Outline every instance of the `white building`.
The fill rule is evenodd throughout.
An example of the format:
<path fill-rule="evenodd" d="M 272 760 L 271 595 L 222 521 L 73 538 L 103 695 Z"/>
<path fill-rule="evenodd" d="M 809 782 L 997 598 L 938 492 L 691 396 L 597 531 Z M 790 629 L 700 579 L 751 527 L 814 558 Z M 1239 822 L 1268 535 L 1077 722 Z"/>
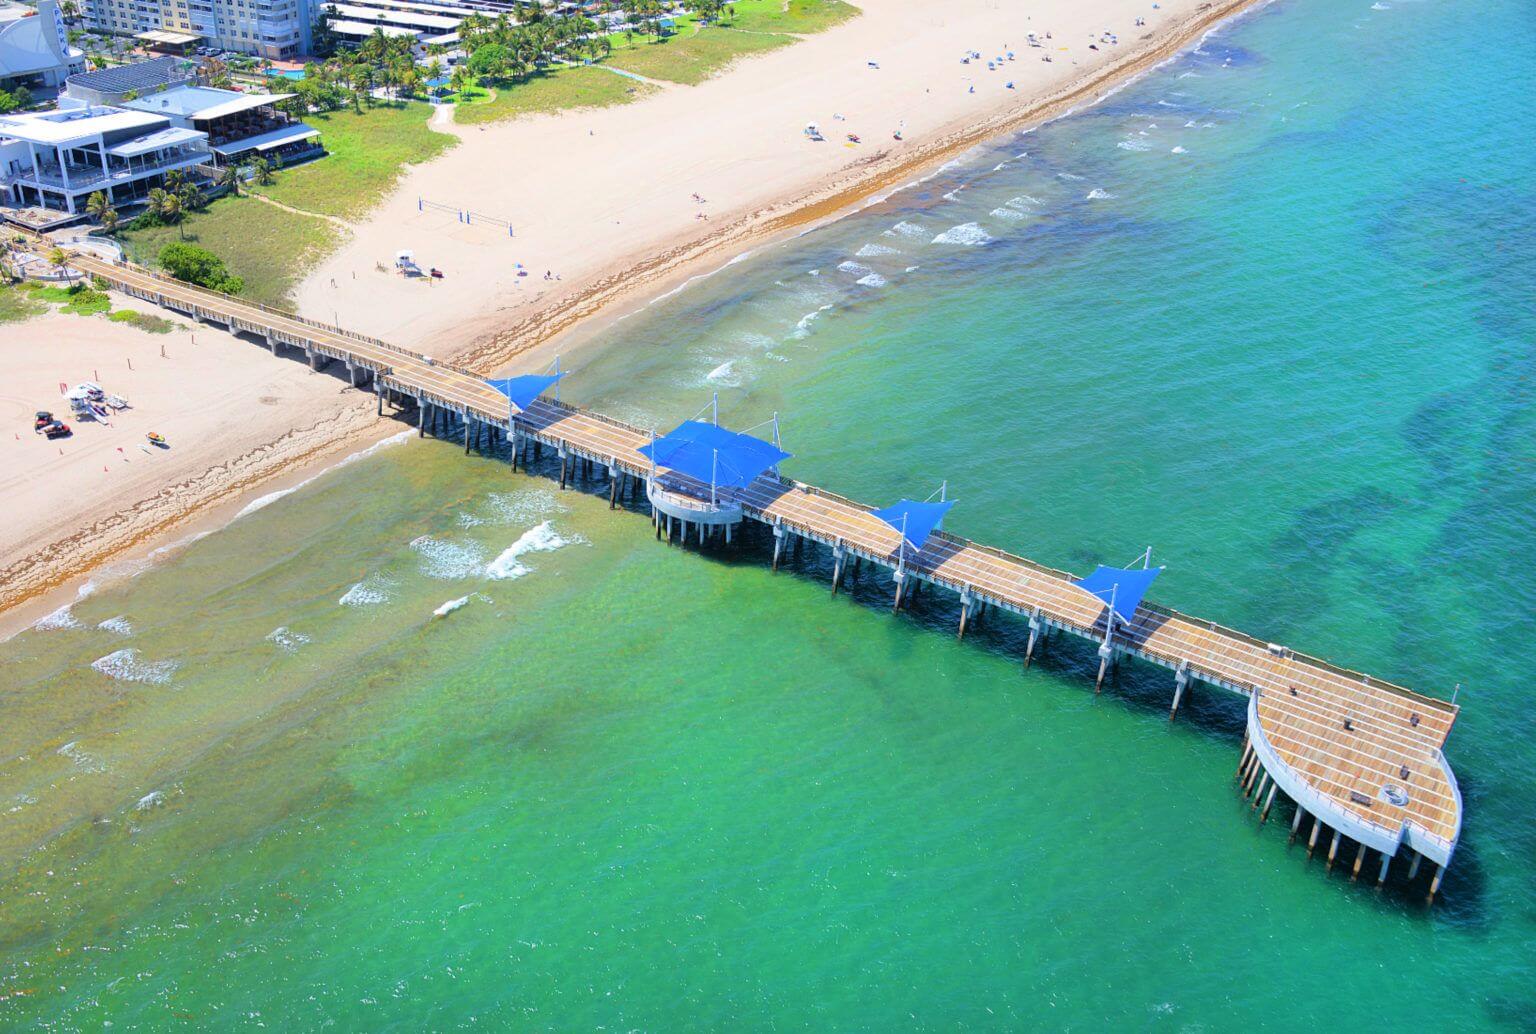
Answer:
<path fill-rule="evenodd" d="M 83 52 L 68 45 L 66 31 L 55 0 L 40 0 L 36 8 L 10 3 L 0 3 L 0 84 L 10 89 L 18 85 L 53 87 L 60 86 L 69 75 L 86 68 Z"/>
<path fill-rule="evenodd" d="M 311 0 L 82 0 L 86 23 L 93 28 L 122 35 L 143 36 L 152 44 L 157 41 L 146 33 L 159 33 L 161 43 L 181 42 L 275 59 L 292 59 L 308 54 L 317 5 Z"/>
<path fill-rule="evenodd" d="M 210 159 L 205 132 L 174 126 L 168 116 L 96 105 L 65 97 L 54 111 L 0 116 L 0 191 L 11 206 L 42 208 L 71 213 L 83 213 L 88 196 L 102 190 L 116 206 L 144 198 L 173 169 L 187 170 Z"/>

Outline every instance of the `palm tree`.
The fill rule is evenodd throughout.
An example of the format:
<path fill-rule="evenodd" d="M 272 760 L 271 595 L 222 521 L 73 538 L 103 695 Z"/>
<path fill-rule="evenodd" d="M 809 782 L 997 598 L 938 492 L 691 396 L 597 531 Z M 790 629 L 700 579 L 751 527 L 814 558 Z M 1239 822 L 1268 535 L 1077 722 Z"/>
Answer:
<path fill-rule="evenodd" d="M 110 207 L 107 197 L 102 191 L 96 191 L 89 196 L 86 205 L 87 213 L 94 218 L 99 219 L 103 211 Z"/>
<path fill-rule="evenodd" d="M 106 207 L 98 216 L 101 226 L 103 232 L 108 235 L 114 234 L 118 228 L 119 220 L 119 216 L 117 210 L 112 207 Z"/>
<path fill-rule="evenodd" d="M 240 193 L 240 185 L 241 179 L 239 167 L 232 164 L 226 166 L 221 170 L 216 185 L 227 189 L 230 196 L 238 197 Z"/>
<path fill-rule="evenodd" d="M 271 163 L 265 157 L 256 157 L 250 164 L 253 178 L 258 185 L 269 185 L 273 180 Z"/>

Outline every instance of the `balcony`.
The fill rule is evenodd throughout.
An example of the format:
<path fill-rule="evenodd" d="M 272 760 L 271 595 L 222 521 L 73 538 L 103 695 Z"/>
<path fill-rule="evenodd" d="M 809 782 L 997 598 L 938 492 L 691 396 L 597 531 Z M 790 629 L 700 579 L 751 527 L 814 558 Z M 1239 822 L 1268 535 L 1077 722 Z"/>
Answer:
<path fill-rule="evenodd" d="M 71 194 L 107 188 L 175 168 L 184 167 L 208 160 L 209 156 L 205 149 L 179 148 L 153 159 L 113 160 L 109 162 L 109 171 L 104 172 L 99 165 L 83 166 L 72 164 L 68 166 L 69 179 L 67 185 L 59 165 L 40 163 L 36 171 L 24 164 L 20 171 L 0 174 L 0 183 L 7 186 L 18 184 L 67 192 Z"/>

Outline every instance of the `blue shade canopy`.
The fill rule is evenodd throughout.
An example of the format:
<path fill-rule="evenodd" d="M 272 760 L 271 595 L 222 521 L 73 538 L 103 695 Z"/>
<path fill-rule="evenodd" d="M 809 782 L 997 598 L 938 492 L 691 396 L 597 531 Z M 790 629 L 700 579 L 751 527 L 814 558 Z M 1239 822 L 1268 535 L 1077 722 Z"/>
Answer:
<path fill-rule="evenodd" d="M 519 411 L 526 410 L 537 397 L 564 376 L 563 371 L 551 374 L 537 375 L 526 375 L 500 380 L 487 380 L 487 384 L 507 397 Z"/>
<path fill-rule="evenodd" d="M 1147 590 L 1162 571 L 1163 567 L 1121 569 L 1100 565 L 1087 577 L 1078 580 L 1074 583 L 1084 589 L 1107 605 L 1113 600 L 1114 611 L 1124 621 L 1130 621 Z"/>
<path fill-rule="evenodd" d="M 899 531 L 903 531 L 907 543 L 914 549 L 921 549 L 933 530 L 937 528 L 954 501 L 932 502 L 918 502 L 902 498 L 896 504 L 871 512 L 877 517 Z"/>
<path fill-rule="evenodd" d="M 643 456 L 660 466 L 669 468 L 703 483 L 727 487 L 744 488 L 764 472 L 791 456 L 769 442 L 707 423 L 696 421 L 686 421 L 664 437 L 636 450 Z"/>

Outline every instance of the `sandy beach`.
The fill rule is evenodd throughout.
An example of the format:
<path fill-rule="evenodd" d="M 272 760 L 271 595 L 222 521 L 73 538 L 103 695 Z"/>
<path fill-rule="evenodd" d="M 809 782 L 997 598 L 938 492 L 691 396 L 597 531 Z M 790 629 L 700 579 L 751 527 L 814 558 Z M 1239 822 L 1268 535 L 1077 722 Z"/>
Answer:
<path fill-rule="evenodd" d="M 465 141 L 440 159 L 409 171 L 397 189 L 299 289 L 300 311 L 485 371 L 542 366 L 574 329 L 597 326 L 748 249 L 836 217 L 871 196 L 894 189 L 993 135 L 1059 116 L 1157 63 L 1215 23 L 1254 2 L 1047 0 L 1012 10 L 992 0 L 960 0 L 940 6 L 913 0 L 866 0 L 862 15 L 824 33 L 741 63 L 697 87 L 664 84 L 632 104 L 477 128 L 434 122 Z M 291 479 L 397 427 L 374 416 L 372 398 L 212 327 L 156 336 L 101 320 L 55 315 L 0 328 L 4 411 L 14 432 L 2 480 L 11 518 L 0 533 L 0 603 L 8 628 L 51 609 L 64 586 L 108 560 L 146 551 L 175 531 L 285 477 Z M 29 431 L 34 408 L 63 408 L 58 385 L 90 379 L 99 368 L 101 384 L 135 403 L 113 428 L 86 425 L 64 443 L 45 443 Z M 420 197 L 511 218 L 516 235 L 417 207 Z M 445 279 L 407 283 L 376 268 L 405 247 Z M 165 433 L 173 447 L 165 453 L 140 450 L 147 429 Z M 804 132 L 813 121 L 826 139 L 814 143 Z"/>
<path fill-rule="evenodd" d="M 6 501 L 0 544 L 0 611 L 12 608 L 176 527 L 220 501 L 228 501 L 299 463 L 329 455 L 381 425 L 371 393 L 348 388 L 346 379 L 310 371 L 302 361 L 274 359 L 266 349 L 221 330 L 182 322 L 173 334 L 154 335 L 103 319 L 53 313 L 23 323 L 0 326 L 0 348 L 5 374 L 0 392 L 0 418 L 11 433 L 0 444 L 0 492 Z M 131 403 L 108 424 L 73 420 L 59 387 L 92 380 Z M 35 410 L 48 409 L 71 425 L 73 436 L 52 442 L 30 431 Z M 169 448 L 153 448 L 145 438 L 150 430 L 164 435 Z"/>
<path fill-rule="evenodd" d="M 489 371 L 605 310 L 652 295 L 741 250 L 837 213 L 874 193 L 890 189 L 999 132 L 1053 116 L 1154 62 L 1204 28 L 1247 4 L 1140 0 L 1050 1 L 1004 6 L 992 0 L 867 0 L 861 16 L 797 44 L 748 60 L 697 86 L 666 85 L 628 105 L 474 128 L 438 122 L 465 144 L 407 175 L 394 195 L 304 282 L 298 294 L 300 311 L 428 352 Z M 446 274 L 442 282 L 404 286 L 387 269 L 401 248 Z M 494 226 L 463 225 L 454 213 L 417 209 L 421 198 L 510 219 L 515 237 Z M 813 143 L 804 132 L 813 121 L 826 139 Z"/>

